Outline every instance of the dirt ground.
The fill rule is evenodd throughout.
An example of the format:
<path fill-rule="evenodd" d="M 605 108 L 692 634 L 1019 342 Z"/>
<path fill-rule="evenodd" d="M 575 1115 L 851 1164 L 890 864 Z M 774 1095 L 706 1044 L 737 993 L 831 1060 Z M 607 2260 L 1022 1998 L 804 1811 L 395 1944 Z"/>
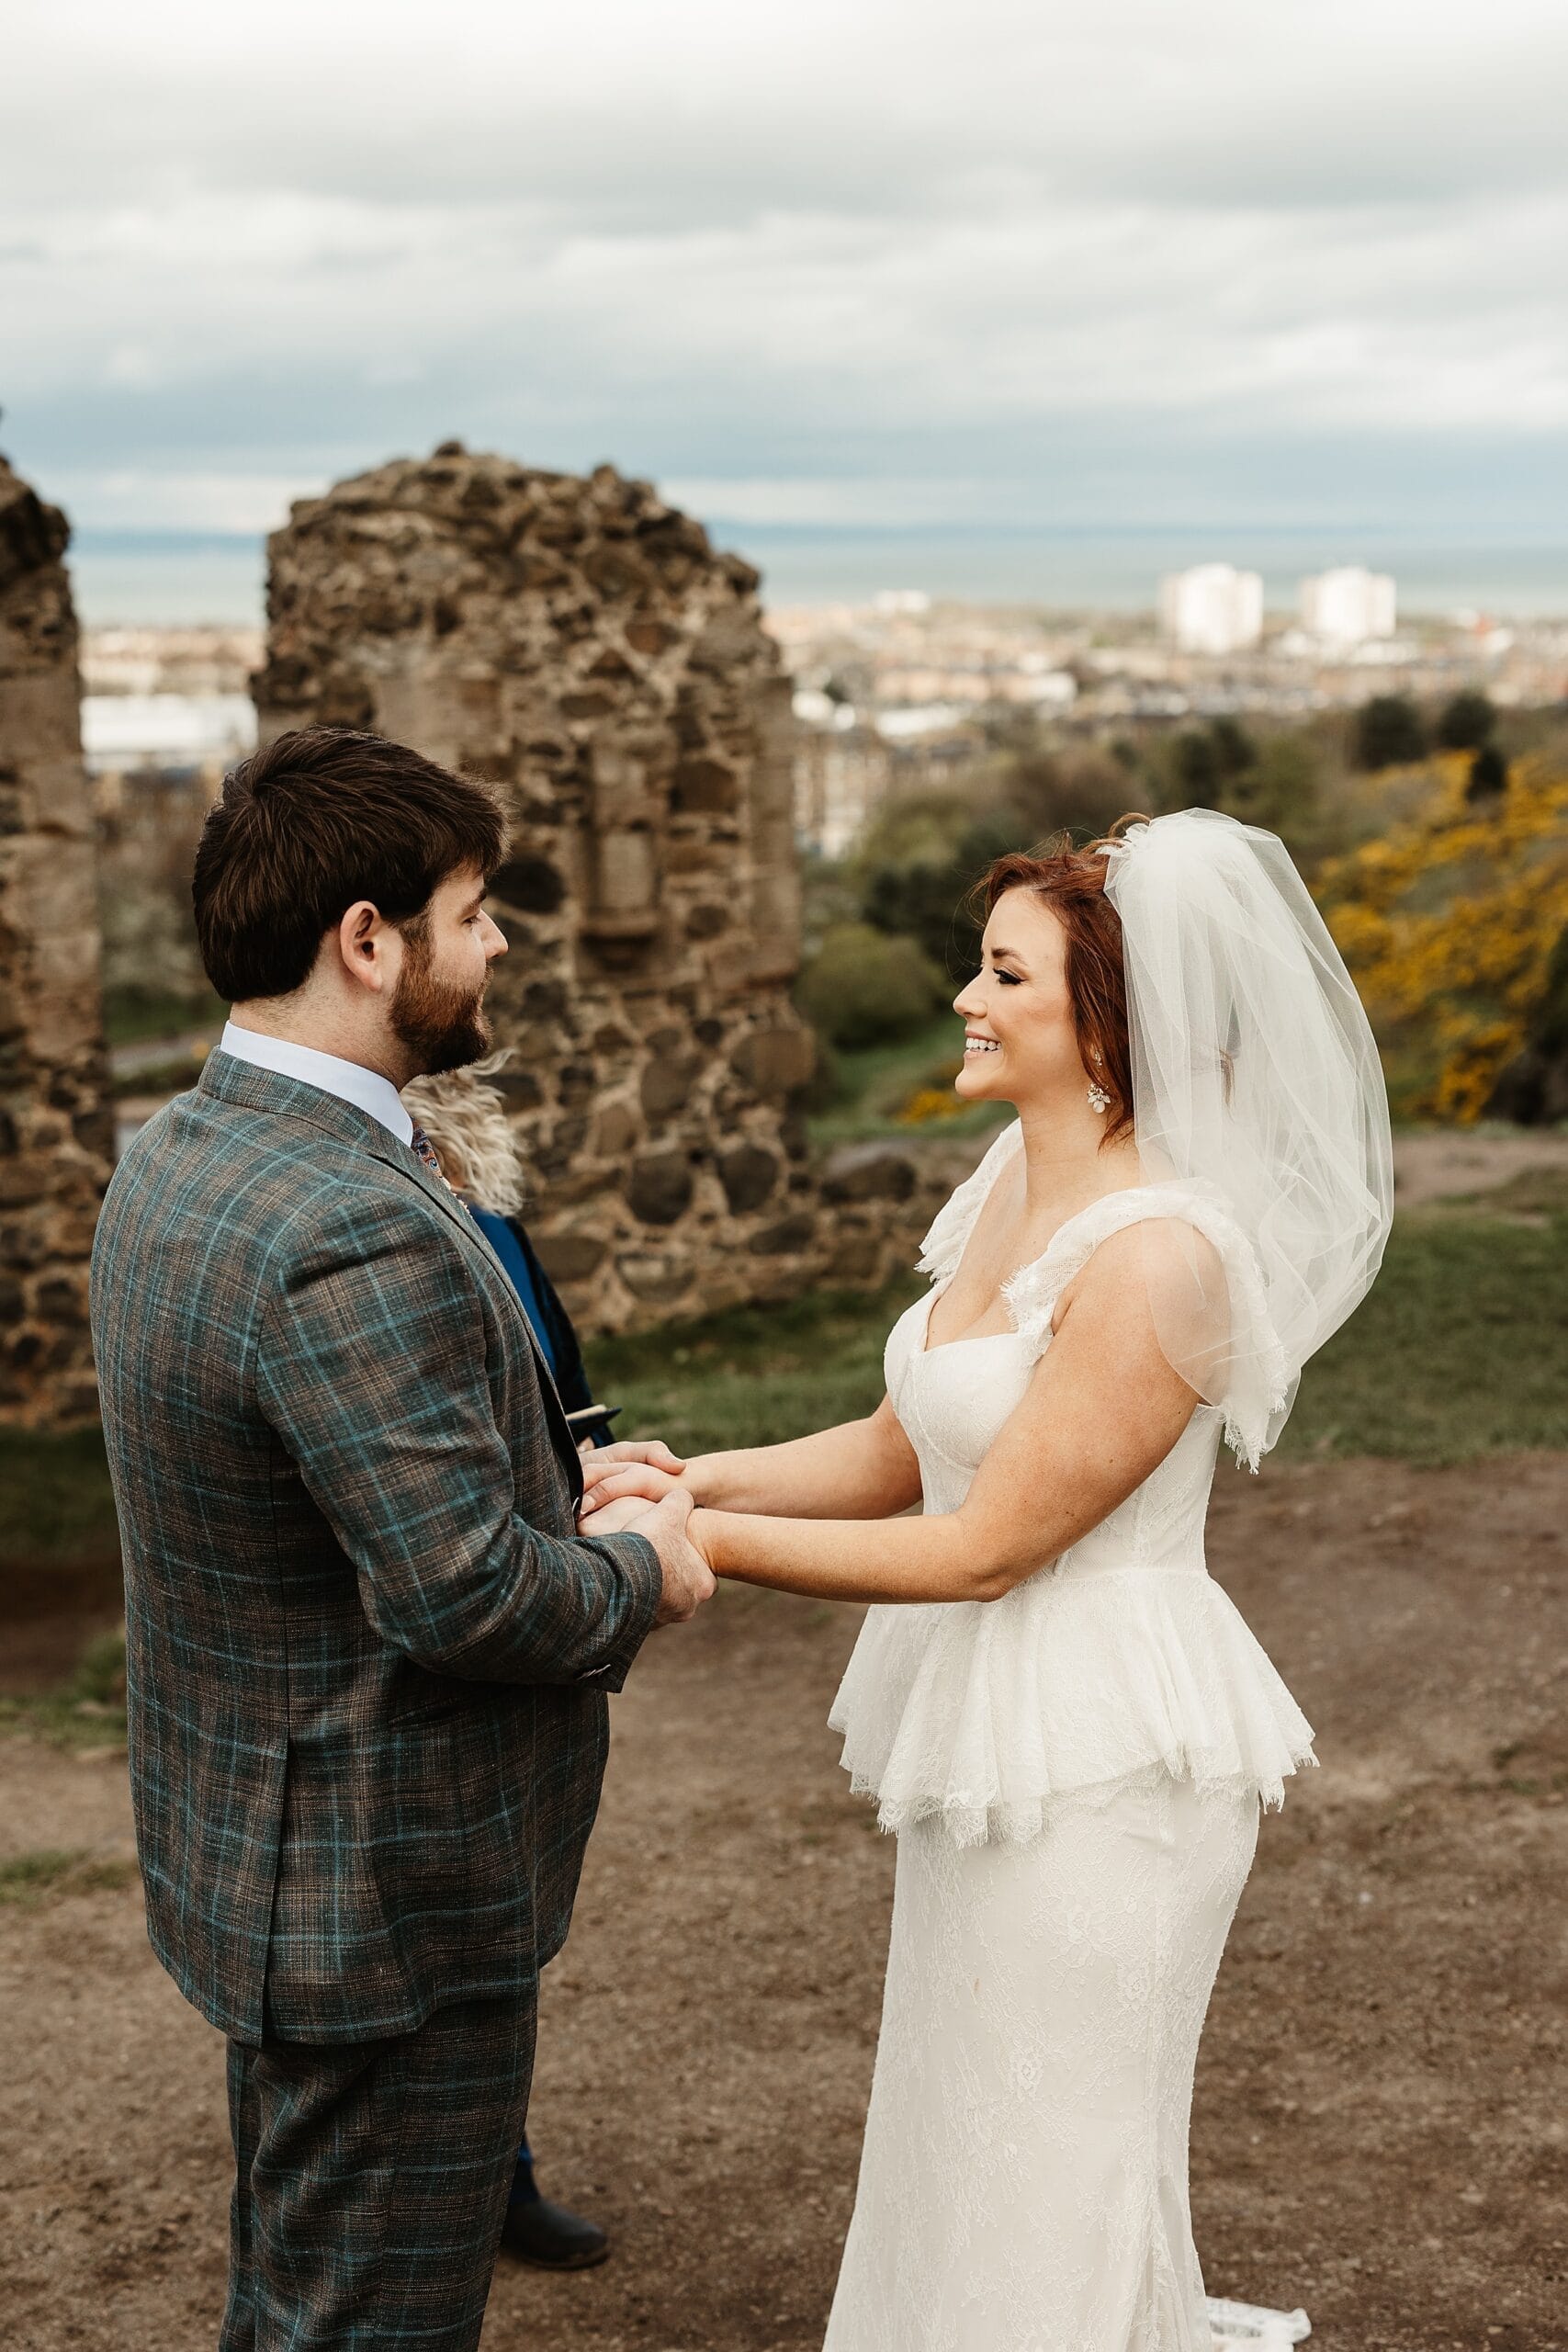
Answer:
<path fill-rule="evenodd" d="M 1526 1173 L 1540 1170 L 1568 1170 L 1568 1134 L 1552 1131 L 1479 1132 L 1452 1129 L 1395 1136 L 1393 1148 L 1396 1201 L 1401 1207 L 1414 1206 L 1445 1197 L 1495 1189 Z"/>
<path fill-rule="evenodd" d="M 1269 1819 L 1215 1994 L 1199 2079 L 1193 2143 L 1195 2222 L 1211 2291 L 1308 2309 L 1325 2352 L 1542 2352 L 1568 2346 L 1568 2118 L 1562 1890 L 1568 1871 L 1568 1458 L 1529 1456 L 1431 1474 L 1360 1462 L 1269 1467 L 1258 1481 L 1222 1476 L 1212 1523 L 1212 1561 L 1317 1724 L 1322 1764 Z M 894 1849 L 843 1783 L 824 1720 L 856 1613 L 731 1590 L 692 1627 L 657 1635 L 615 1708 L 615 1750 L 570 1944 L 547 1976 L 532 2127 L 547 2188 L 604 2219 L 617 2241 L 607 2268 L 565 2279 L 502 2266 L 491 2298 L 485 2352 L 804 2352 L 818 2345 L 850 2205 L 877 2018 Z M 228 2162 L 219 2040 L 182 2002 L 147 1951 L 134 1888 L 0 1911 L 0 2345 L 6 2352 L 178 2352 L 212 2344 L 221 2299 Z M 122 1758 L 72 1758 L 16 1740 L 0 1746 L 0 1840 L 9 1853 L 50 1846 L 130 1854 Z"/>

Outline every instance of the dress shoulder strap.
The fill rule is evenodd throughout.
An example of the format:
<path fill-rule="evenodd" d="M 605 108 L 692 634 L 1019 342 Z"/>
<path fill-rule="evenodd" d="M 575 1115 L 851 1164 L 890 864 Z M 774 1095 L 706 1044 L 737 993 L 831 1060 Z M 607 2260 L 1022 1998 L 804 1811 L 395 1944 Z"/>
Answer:
<path fill-rule="evenodd" d="M 979 1212 L 1000 1173 L 1018 1151 L 1021 1138 L 1021 1125 L 1015 1119 L 994 1141 L 973 1173 L 957 1186 L 937 1215 L 926 1235 L 916 1270 L 936 1280 L 948 1280 L 954 1272 Z"/>
<path fill-rule="evenodd" d="M 1016 1272 L 1003 1287 L 1010 1317 L 1033 1354 L 1042 1354 L 1049 1341 L 1052 1317 L 1062 1293 L 1105 1239 L 1142 1221 L 1172 1220 L 1193 1227 L 1213 1247 L 1224 1268 L 1233 1334 L 1233 1356 L 1247 1369 L 1224 1398 L 1227 1439 L 1240 1457 L 1255 1466 L 1271 1418 L 1286 1401 L 1290 1387 L 1289 1366 L 1269 1317 L 1257 1252 L 1216 1188 L 1198 1182 L 1175 1181 L 1144 1185 L 1104 1196 L 1062 1224 L 1041 1257 Z"/>

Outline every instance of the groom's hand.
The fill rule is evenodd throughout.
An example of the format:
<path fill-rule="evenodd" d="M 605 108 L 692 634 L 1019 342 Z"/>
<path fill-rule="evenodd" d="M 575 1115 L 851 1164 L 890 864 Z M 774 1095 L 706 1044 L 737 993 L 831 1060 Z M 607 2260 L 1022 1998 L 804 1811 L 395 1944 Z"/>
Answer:
<path fill-rule="evenodd" d="M 644 1510 L 635 1521 L 635 1532 L 651 1543 L 659 1557 L 663 1576 L 663 1589 L 655 1624 L 685 1622 L 716 1590 L 716 1579 L 704 1556 L 692 1543 L 685 1530 L 694 1506 L 691 1494 L 677 1487 L 662 1501 Z M 596 1523 L 592 1532 L 602 1532 Z"/>

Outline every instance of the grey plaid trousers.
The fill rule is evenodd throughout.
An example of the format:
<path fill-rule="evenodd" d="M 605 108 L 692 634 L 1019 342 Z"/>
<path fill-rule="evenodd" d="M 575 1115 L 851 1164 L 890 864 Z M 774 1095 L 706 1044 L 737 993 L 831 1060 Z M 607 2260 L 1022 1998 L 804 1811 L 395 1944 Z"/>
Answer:
<path fill-rule="evenodd" d="M 219 2352 L 388 2352 L 405 2346 L 425 2352 L 472 2352 L 479 2341 L 528 2092 L 534 2048 L 535 2003 L 489 1999 L 438 2009 L 412 2033 L 380 2042 L 305 2044 L 267 2037 L 259 2047 L 230 2042 L 228 2089 L 237 2170 L 231 2209 L 230 2290 Z"/>

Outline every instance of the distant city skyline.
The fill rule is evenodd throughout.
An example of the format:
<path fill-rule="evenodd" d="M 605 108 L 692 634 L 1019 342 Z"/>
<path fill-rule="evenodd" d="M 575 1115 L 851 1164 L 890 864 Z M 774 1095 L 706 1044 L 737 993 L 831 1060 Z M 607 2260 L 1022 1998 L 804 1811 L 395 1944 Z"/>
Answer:
<path fill-rule="evenodd" d="M 853 540 L 884 531 L 994 541 L 998 571 L 1018 529 L 1213 533 L 1173 560 L 1248 560 L 1227 531 L 1316 532 L 1314 560 L 1404 569 L 1401 546 L 1568 548 L 1567 14 L 1558 1 L 1343 0 L 1262 11 L 1242 0 L 1104 0 L 1093 10 L 977 0 L 959 16 L 935 0 L 767 0 L 747 11 L 713 0 L 600 0 L 551 15 L 472 0 L 453 19 L 399 0 L 197 6 L 193 0 L 16 0 L 0 86 L 0 447 L 89 534 L 120 529 L 260 534 L 303 492 L 449 435 L 573 471 L 608 457 L 795 576 L 807 533 L 826 586 Z"/>
<path fill-rule="evenodd" d="M 1162 577 L 1197 562 L 1229 561 L 1262 571 L 1265 610 L 1271 621 L 1297 614 L 1303 580 L 1347 561 L 1397 575 L 1400 616 L 1413 620 L 1472 610 L 1504 617 L 1568 617 L 1568 545 L 1467 548 L 1333 533 L 1264 534 L 1233 530 L 1179 532 L 867 532 L 785 529 L 705 515 L 717 546 L 735 550 L 760 568 L 769 605 L 868 603 L 880 593 L 904 589 L 971 603 L 1022 604 L 1057 609 L 1155 613 Z M 265 543 L 258 535 L 107 533 L 78 530 L 70 557 L 79 613 L 86 624 L 257 623 L 264 616 Z"/>

